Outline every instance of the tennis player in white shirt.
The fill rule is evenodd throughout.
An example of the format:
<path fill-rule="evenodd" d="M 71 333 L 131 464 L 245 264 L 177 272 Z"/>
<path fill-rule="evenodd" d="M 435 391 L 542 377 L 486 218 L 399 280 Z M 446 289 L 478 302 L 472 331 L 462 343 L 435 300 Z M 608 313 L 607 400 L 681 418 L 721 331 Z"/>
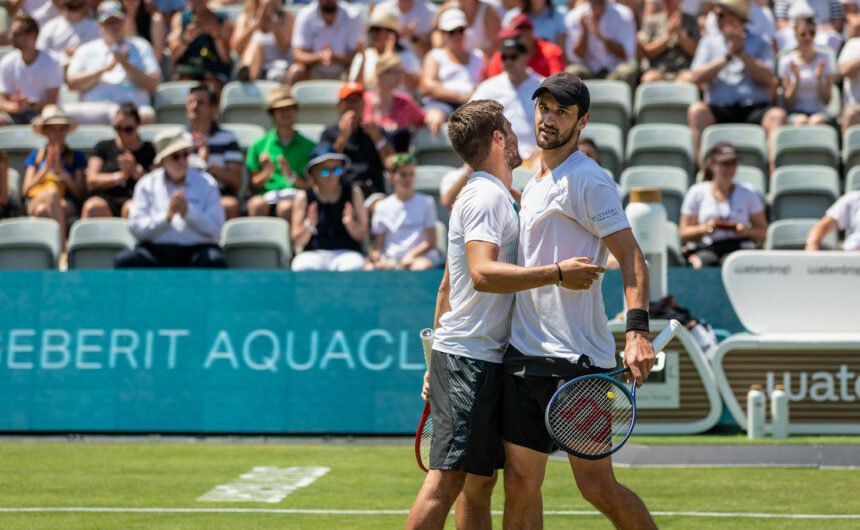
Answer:
<path fill-rule="evenodd" d="M 536 101 L 535 132 L 542 159 L 543 172 L 530 181 L 523 192 L 520 220 L 520 247 L 518 264 L 528 267 L 554 264 L 562 255 L 591 256 L 595 265 L 604 265 L 610 251 L 620 264 L 628 310 L 624 364 L 629 366 L 638 386 L 648 376 L 655 359 L 649 340 L 648 308 L 649 290 L 646 262 L 631 230 L 612 179 L 594 162 L 577 149 L 580 132 L 588 123 L 589 91 L 580 78 L 570 73 L 559 73 L 546 78 L 532 96 Z M 610 371 L 616 367 L 615 342 L 608 329 L 599 279 L 586 290 L 572 291 L 546 286 L 517 293 L 513 312 L 510 345 L 504 357 L 502 428 L 506 457 L 504 472 L 505 497 L 504 528 L 542 528 L 541 487 L 548 455 L 554 445 L 544 425 L 544 414 L 550 398 L 565 381 L 585 374 Z M 619 528 L 656 528 L 642 500 L 615 480 L 610 459 L 586 460 L 570 456 L 570 463 L 580 493 Z"/>

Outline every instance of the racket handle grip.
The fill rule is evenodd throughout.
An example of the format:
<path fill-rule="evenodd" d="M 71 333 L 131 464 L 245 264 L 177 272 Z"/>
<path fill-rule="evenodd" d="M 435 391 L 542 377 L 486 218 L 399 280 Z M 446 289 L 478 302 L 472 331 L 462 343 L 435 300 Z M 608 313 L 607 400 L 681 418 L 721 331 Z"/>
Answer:
<path fill-rule="evenodd" d="M 429 371 L 430 367 L 432 345 L 435 333 L 435 331 L 431 328 L 424 328 L 419 334 L 422 343 L 426 366 Z"/>
<path fill-rule="evenodd" d="M 658 335 L 652 342 L 653 351 L 656 353 L 662 350 L 680 331 L 683 326 L 678 320 L 671 319 L 668 324 Z"/>

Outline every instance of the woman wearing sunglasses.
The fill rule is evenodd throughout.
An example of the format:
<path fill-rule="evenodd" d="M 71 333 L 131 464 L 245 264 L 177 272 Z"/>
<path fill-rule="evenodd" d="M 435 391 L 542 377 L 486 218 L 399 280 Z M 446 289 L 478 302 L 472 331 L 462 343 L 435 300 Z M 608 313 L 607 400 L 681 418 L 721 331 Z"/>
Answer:
<path fill-rule="evenodd" d="M 312 183 L 311 187 L 298 193 L 293 207 L 291 233 L 294 248 L 303 249 L 292 261 L 292 271 L 313 270 L 340 271 L 362 269 L 365 261 L 361 251 L 367 232 L 367 215 L 364 205 L 364 197 L 359 187 L 345 184 L 341 181 L 350 158 L 336 152 L 330 144 L 320 144 L 312 152 L 304 171 L 307 179 Z"/>
<path fill-rule="evenodd" d="M 682 241 L 688 244 L 687 259 L 694 268 L 721 265 L 726 256 L 732 252 L 744 248 L 754 248 L 755 243 L 764 241 L 768 229 L 762 201 L 755 190 L 745 184 L 734 182 L 739 160 L 737 151 L 731 143 L 717 142 L 707 153 L 704 161 L 703 182 L 693 185 L 688 191 L 682 204 L 679 230 Z"/>
<path fill-rule="evenodd" d="M 785 106 L 789 113 L 787 121 L 793 125 L 820 125 L 828 123 L 827 107 L 831 99 L 835 68 L 829 55 L 815 48 L 816 24 L 813 17 L 797 19 L 794 29 L 798 47 L 793 51 L 782 56 L 778 65 L 778 72 L 784 92 Z"/>
<path fill-rule="evenodd" d="M 133 103 L 124 103 L 118 110 L 114 120 L 115 139 L 100 142 L 96 145 L 88 162 L 86 180 L 90 196 L 83 205 L 82 218 L 105 217 L 127 217 L 136 182 L 151 169 L 156 154 L 152 143 L 142 140 L 138 133 L 140 118 L 137 108 Z"/>

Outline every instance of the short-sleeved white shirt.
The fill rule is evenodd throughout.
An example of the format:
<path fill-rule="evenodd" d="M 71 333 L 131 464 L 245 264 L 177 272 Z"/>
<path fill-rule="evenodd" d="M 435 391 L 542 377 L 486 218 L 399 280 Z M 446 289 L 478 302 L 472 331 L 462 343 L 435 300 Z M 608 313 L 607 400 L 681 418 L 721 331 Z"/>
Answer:
<path fill-rule="evenodd" d="M 100 29 L 96 20 L 87 16 L 74 24 L 70 22 L 63 16 L 59 16 L 52 19 L 41 28 L 37 40 L 37 48 L 50 51 L 60 57 L 66 58 L 66 49 L 70 46 L 76 46 L 100 38 Z"/>
<path fill-rule="evenodd" d="M 62 12 L 51 0 L 25 0 L 22 9 L 25 13 L 29 15 L 37 21 L 40 27 L 42 27 L 49 21 L 57 16 L 61 16 Z"/>
<path fill-rule="evenodd" d="M 466 251 L 466 243 L 472 241 L 483 241 L 499 246 L 498 262 L 515 263 L 517 259 L 518 219 L 514 200 L 499 179 L 485 172 L 475 172 L 455 203 L 450 220 L 448 239 L 448 266 L 451 289 L 449 294 L 451 309 L 440 318 L 440 329 L 436 332 L 433 348 L 442 352 L 501 364 L 508 341 L 511 322 L 511 312 L 514 295 L 479 292 L 473 288 Z"/>
<path fill-rule="evenodd" d="M 402 201 L 393 194 L 378 202 L 375 207 L 371 227 L 373 235 L 385 234 L 384 257 L 400 259 L 409 251 L 427 240 L 425 229 L 435 228 L 437 219 L 434 199 L 428 195 L 416 192 L 408 201 Z"/>
<path fill-rule="evenodd" d="M 818 88 L 818 80 L 815 74 L 816 69 L 821 62 L 825 64 L 821 75 L 825 76 L 834 74 L 835 68 L 829 55 L 821 52 L 808 64 L 803 64 L 798 58 L 797 53 L 793 52 L 780 57 L 778 67 L 778 76 L 782 79 L 794 80 L 795 76 L 791 68 L 792 63 L 796 64 L 800 73 L 796 97 L 793 107 L 787 110 L 791 112 L 802 112 L 807 114 L 826 113 L 827 109 L 819 95 Z"/>
<path fill-rule="evenodd" d="M 701 182 L 690 187 L 684 198 L 681 209 L 681 214 L 695 216 L 699 224 L 703 224 L 712 219 L 727 221 L 735 224 L 740 223 L 749 224 L 751 215 L 764 211 L 764 206 L 757 192 L 751 187 L 744 183 L 735 183 L 732 193 L 728 201 L 718 201 L 713 195 L 710 182 Z M 717 230 L 712 234 L 702 237 L 701 244 L 707 246 L 715 241 L 736 238 L 735 232 L 727 230 Z"/>
<path fill-rule="evenodd" d="M 296 17 L 291 45 L 296 48 L 317 52 L 328 47 L 337 55 L 350 55 L 357 49 L 359 40 L 365 39 L 364 28 L 360 15 L 356 8 L 342 1 L 337 3 L 338 9 L 333 24 L 327 25 L 323 19 L 318 2 L 314 1 L 300 10 Z M 333 65 L 327 68 L 317 65 L 318 69 L 323 72 L 336 73 L 344 70 L 342 65 Z"/>
<path fill-rule="evenodd" d="M 64 84 L 64 74 L 63 69 L 59 62 L 47 52 L 40 52 L 36 60 L 30 65 L 26 65 L 22 59 L 20 50 L 14 50 L 3 57 L 0 61 L 0 93 L 10 95 L 18 91 L 23 92 L 30 100 L 46 102 L 46 93 L 48 89 L 58 88 Z"/>
<path fill-rule="evenodd" d="M 529 181 L 523 193 L 520 217 L 520 247 L 518 263 L 523 266 L 542 266 L 574 257 L 590 257 L 593 264 L 605 265 L 609 253 L 601 238 L 630 227 L 612 178 L 591 159 L 578 150 L 551 172 Z M 526 356 L 562 358 L 574 362 L 586 354 L 594 366 L 609 368 L 616 366 L 614 338 L 608 329 L 601 289 L 602 278 L 586 290 L 567 290 L 554 285 L 518 292 L 512 318 L 511 344 Z"/>
<path fill-rule="evenodd" d="M 415 28 L 414 33 L 417 35 L 428 35 L 433 32 L 435 18 L 438 10 L 437 7 L 428 1 L 422 0 L 414 0 L 412 9 L 405 13 L 400 11 L 398 4 L 398 0 L 385 0 L 378 3 L 374 9 L 381 9 L 398 16 L 401 26 L 407 26 L 415 22 Z M 401 36 L 400 43 L 408 49 L 412 49 L 412 42 L 404 36 Z"/>
<path fill-rule="evenodd" d="M 114 68 L 103 74 L 94 86 L 81 94 L 81 101 L 91 101 L 134 102 L 138 107 L 151 105 L 149 93 L 136 85 L 129 77 L 122 66 L 117 64 Z M 100 38 L 80 45 L 75 52 L 67 70 L 68 74 L 78 74 L 93 71 L 109 64 L 113 57 L 110 47 Z M 146 74 L 160 73 L 160 66 L 154 55 L 152 47 L 147 41 L 139 37 L 127 37 L 122 45 L 128 47 L 128 61 Z"/>
<path fill-rule="evenodd" d="M 586 57 L 580 58 L 574 52 L 574 48 L 581 36 L 583 29 L 581 23 L 582 16 L 586 14 L 591 15 L 591 5 L 586 2 L 569 11 L 565 18 L 565 23 L 568 33 L 565 45 L 567 58 L 572 61 L 583 64 L 595 74 L 604 68 L 612 72 L 619 65 L 636 58 L 636 29 L 635 20 L 631 11 L 624 5 L 612 2 L 607 3 L 605 12 L 598 22 L 598 27 L 601 34 L 622 45 L 627 55 L 624 59 L 617 57 L 608 50 L 605 44 L 592 34 L 588 35 L 588 51 Z"/>
<path fill-rule="evenodd" d="M 528 158 L 537 147 L 534 130 L 535 106 L 531 96 L 539 87 L 543 78 L 530 70 L 529 75 L 519 86 L 514 86 L 511 82 L 507 72 L 503 72 L 480 83 L 471 97 L 472 100 L 487 99 L 495 100 L 504 107 L 503 114 L 511 124 L 512 129 L 518 140 L 519 152 L 523 159 Z"/>
<path fill-rule="evenodd" d="M 856 73 L 853 77 L 843 77 L 843 98 L 845 104 L 849 104 L 860 103 L 860 73 Z M 838 58 L 838 65 L 860 57 L 860 37 L 855 37 L 848 40 L 843 47 Z"/>
<path fill-rule="evenodd" d="M 853 191 L 847 193 L 839 199 L 827 210 L 826 215 L 836 221 L 839 229 L 847 231 L 844 242 L 844 250 L 860 250 L 860 191 Z"/>

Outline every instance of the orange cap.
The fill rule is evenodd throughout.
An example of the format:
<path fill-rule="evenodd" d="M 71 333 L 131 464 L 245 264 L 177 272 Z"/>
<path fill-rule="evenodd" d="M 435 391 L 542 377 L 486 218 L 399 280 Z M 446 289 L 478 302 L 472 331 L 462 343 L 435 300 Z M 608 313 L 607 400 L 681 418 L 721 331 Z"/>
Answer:
<path fill-rule="evenodd" d="M 361 83 L 350 81 L 343 84 L 340 88 L 338 94 L 338 99 L 343 100 L 354 94 L 362 94 L 364 90 L 363 86 Z"/>

